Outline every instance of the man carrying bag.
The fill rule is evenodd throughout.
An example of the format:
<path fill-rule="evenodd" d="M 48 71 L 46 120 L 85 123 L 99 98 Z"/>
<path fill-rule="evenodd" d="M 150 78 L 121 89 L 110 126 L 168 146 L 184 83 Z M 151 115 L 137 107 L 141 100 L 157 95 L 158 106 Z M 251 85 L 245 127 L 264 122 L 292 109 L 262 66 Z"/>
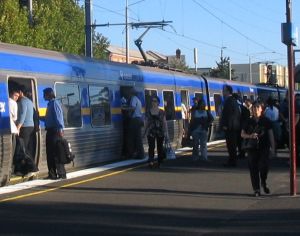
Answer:
<path fill-rule="evenodd" d="M 55 101 L 55 96 L 54 92 L 52 88 L 47 88 L 43 90 L 44 94 L 44 100 L 48 101 L 47 110 L 45 118 L 45 126 L 47 131 L 46 138 L 46 151 L 47 155 L 48 175 L 47 179 L 58 179 L 56 178 L 67 179 L 66 172 L 64 165 L 60 160 L 59 154 L 57 151 L 57 140 L 63 138 L 63 131 L 64 125 L 63 112 L 60 104 L 56 99 Z"/>

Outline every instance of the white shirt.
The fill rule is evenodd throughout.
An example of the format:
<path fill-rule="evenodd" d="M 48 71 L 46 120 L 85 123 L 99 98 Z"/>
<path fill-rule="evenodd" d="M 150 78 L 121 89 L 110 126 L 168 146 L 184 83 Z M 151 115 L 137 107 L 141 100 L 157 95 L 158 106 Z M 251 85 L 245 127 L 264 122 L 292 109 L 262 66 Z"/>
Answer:
<path fill-rule="evenodd" d="M 133 96 L 130 101 L 130 106 L 134 108 L 135 108 L 133 114 L 132 113 L 132 118 L 141 117 L 142 117 L 142 106 L 140 100 L 137 98 L 139 97 Z"/>
<path fill-rule="evenodd" d="M 10 120 L 11 132 L 14 134 L 18 134 L 18 130 L 16 126 L 15 121 L 17 120 L 18 108 L 17 102 L 10 98 L 9 97 L 9 102 L 10 116 Z"/>

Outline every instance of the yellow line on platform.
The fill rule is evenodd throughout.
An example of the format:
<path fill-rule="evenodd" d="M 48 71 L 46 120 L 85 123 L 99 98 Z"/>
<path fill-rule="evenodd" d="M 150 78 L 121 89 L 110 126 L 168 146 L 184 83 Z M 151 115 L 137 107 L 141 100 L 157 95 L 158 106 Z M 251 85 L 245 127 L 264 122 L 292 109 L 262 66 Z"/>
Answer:
<path fill-rule="evenodd" d="M 45 190 L 38 191 L 30 193 L 17 196 L 13 197 L 5 198 L 0 200 L 0 203 L 5 202 L 22 199 L 25 198 L 29 197 L 46 193 L 55 191 L 63 188 L 67 188 L 72 186 L 79 185 L 85 183 L 90 182 L 108 177 L 123 173 L 127 172 L 140 167 L 144 166 L 146 164 L 141 164 L 143 165 L 140 165 L 128 168 L 123 170 L 117 171 L 107 174 L 79 181 L 71 183 L 56 187 Z"/>

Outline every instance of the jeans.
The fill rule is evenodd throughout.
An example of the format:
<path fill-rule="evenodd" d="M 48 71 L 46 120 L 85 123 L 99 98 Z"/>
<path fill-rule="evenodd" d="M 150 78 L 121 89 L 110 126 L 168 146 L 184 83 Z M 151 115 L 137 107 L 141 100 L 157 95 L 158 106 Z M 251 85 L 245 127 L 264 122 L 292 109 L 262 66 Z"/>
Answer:
<path fill-rule="evenodd" d="M 207 160 L 207 138 L 208 133 L 206 129 L 201 129 L 203 128 L 199 127 L 192 131 L 193 143 L 193 155 L 192 153 L 193 159 L 199 159 L 199 143 L 200 145 L 201 158 L 204 160 Z"/>

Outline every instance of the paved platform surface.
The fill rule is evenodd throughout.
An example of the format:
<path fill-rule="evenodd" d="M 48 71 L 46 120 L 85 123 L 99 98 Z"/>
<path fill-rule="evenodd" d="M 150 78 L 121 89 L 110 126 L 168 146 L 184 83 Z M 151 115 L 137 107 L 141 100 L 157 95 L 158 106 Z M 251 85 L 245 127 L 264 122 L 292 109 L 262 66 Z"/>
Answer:
<path fill-rule="evenodd" d="M 300 197 L 290 197 L 290 184 L 288 160 L 286 151 L 279 152 L 278 157 L 271 160 L 271 167 L 268 182 L 272 192 L 271 195 L 263 195 L 257 198 L 253 197 L 246 159 L 240 160 L 236 168 L 225 168 L 222 164 L 228 155 L 223 145 L 214 145 L 209 148 L 209 162 L 193 162 L 188 151 L 183 151 L 178 159 L 165 162 L 161 168 L 150 169 L 147 165 L 141 164 L 120 167 L 67 180 L 54 182 L 28 189 L 7 193 L 0 195 L 0 220 L 1 235 L 171 235 L 300 235 Z"/>

